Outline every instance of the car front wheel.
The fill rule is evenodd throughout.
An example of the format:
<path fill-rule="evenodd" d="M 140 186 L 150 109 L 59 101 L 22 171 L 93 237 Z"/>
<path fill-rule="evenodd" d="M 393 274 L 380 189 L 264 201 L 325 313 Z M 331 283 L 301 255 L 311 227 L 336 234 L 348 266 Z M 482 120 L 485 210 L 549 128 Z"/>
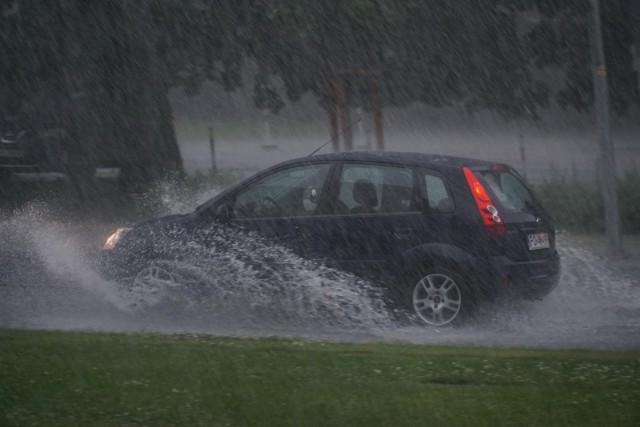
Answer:
<path fill-rule="evenodd" d="M 177 285 L 176 279 L 170 271 L 162 266 L 155 265 L 151 265 L 139 270 L 131 280 L 129 288 L 129 293 L 135 305 L 143 307 L 150 307 L 159 303 L 166 295 L 167 290 Z"/>

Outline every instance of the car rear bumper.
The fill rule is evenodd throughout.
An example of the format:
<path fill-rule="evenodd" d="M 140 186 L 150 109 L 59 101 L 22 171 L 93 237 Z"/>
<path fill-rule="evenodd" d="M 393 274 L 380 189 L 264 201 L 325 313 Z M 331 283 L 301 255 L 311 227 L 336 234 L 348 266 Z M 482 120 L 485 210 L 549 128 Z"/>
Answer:
<path fill-rule="evenodd" d="M 512 295 L 522 297 L 528 299 L 538 299 L 542 298 L 551 292 L 558 284 L 560 273 L 560 259 L 556 250 L 548 259 L 525 262 L 513 262 L 509 258 L 502 256 L 493 258 L 493 268 L 499 280 L 499 282 L 495 289 L 495 294 L 504 295 Z"/>

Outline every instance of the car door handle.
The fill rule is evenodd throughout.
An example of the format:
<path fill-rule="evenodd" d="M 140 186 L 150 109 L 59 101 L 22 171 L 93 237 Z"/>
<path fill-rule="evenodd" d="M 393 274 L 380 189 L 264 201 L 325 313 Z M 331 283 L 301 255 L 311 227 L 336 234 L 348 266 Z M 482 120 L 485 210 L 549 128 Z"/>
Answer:
<path fill-rule="evenodd" d="M 302 238 L 310 238 L 311 236 L 311 232 L 307 229 L 303 227 L 297 226 L 293 226 L 291 229 L 294 236 Z"/>
<path fill-rule="evenodd" d="M 413 235 L 414 233 L 414 229 L 412 228 L 396 228 L 393 233 L 394 237 L 399 240 L 401 240 L 409 237 Z"/>

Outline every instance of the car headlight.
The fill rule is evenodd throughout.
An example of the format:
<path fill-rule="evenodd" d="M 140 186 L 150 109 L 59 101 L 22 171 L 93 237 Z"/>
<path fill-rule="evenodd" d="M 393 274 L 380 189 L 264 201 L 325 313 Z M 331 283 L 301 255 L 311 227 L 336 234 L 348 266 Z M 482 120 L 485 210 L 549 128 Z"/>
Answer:
<path fill-rule="evenodd" d="M 111 250 L 115 248 L 118 243 L 122 238 L 125 234 L 131 230 L 131 228 L 118 228 L 114 233 L 107 238 L 103 246 L 103 250 Z"/>

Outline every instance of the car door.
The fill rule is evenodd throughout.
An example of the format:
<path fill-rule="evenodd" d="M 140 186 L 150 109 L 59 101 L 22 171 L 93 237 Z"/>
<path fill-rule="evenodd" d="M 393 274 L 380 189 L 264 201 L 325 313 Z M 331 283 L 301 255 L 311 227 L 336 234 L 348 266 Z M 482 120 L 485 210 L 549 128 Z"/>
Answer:
<path fill-rule="evenodd" d="M 336 174 L 337 179 L 332 191 L 331 214 L 322 218 L 324 237 L 324 251 L 334 266 L 367 277 L 377 277 L 385 272 L 409 242 L 402 236 L 415 226 L 416 217 L 420 213 L 416 198 L 415 181 L 413 168 L 386 164 L 346 162 L 340 166 Z"/>
<path fill-rule="evenodd" d="M 245 230 L 257 232 L 271 242 L 289 247 L 302 257 L 314 257 L 315 249 L 318 243 L 317 237 L 318 227 L 314 226 L 315 220 L 321 213 L 326 202 L 325 191 L 332 166 L 331 162 L 315 162 L 289 166 L 271 172 L 254 180 L 227 197 L 225 202 L 229 207 L 231 219 L 230 223 Z"/>
<path fill-rule="evenodd" d="M 331 191 L 331 214 L 319 218 L 324 234 L 324 251 L 334 266 L 370 278 L 401 274 L 404 267 L 404 255 L 413 248 L 430 243 L 447 243 L 455 227 L 454 205 L 449 186 L 444 177 L 438 172 L 400 165 L 386 164 L 346 162 L 336 172 L 336 182 Z"/>

